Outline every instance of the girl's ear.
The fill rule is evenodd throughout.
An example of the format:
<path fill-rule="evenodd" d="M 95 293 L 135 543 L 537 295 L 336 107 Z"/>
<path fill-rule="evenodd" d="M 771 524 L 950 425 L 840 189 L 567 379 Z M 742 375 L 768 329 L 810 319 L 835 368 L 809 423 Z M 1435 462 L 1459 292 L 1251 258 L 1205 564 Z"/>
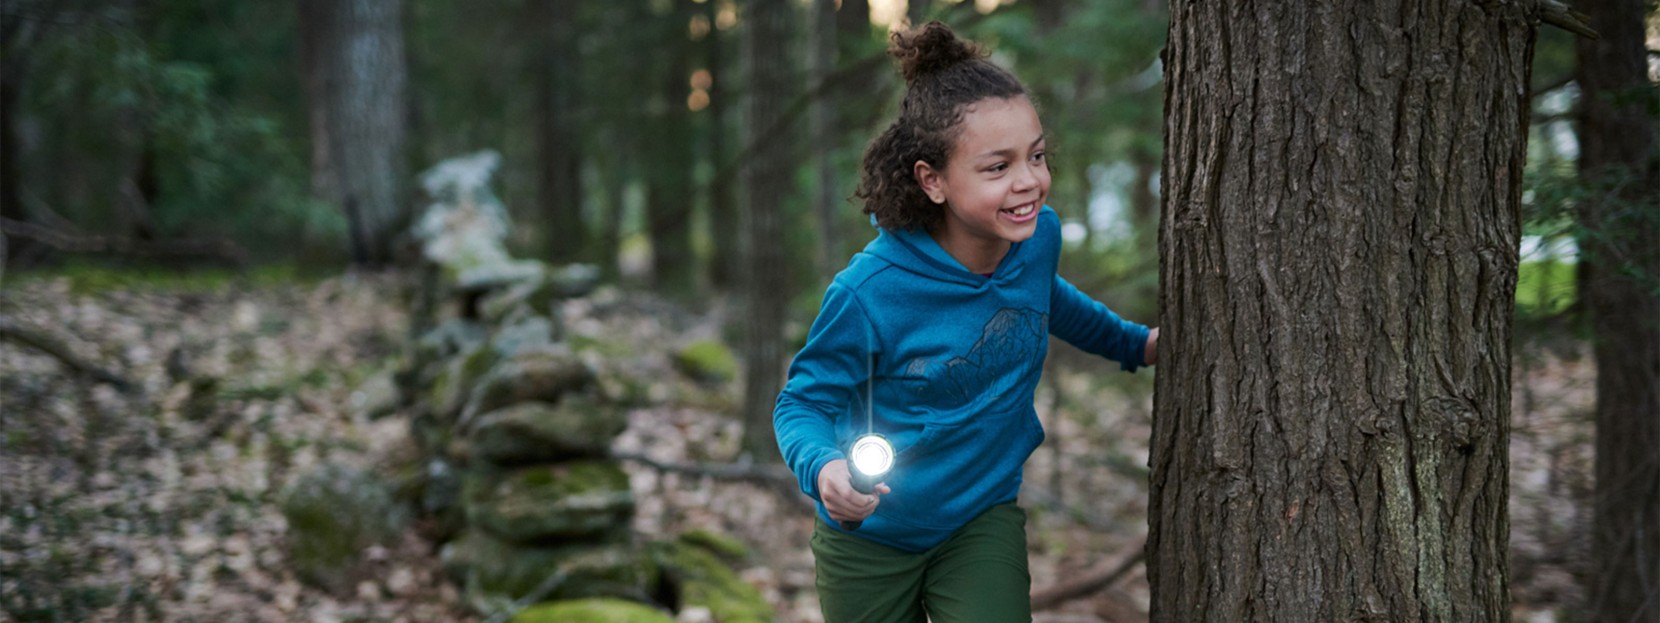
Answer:
<path fill-rule="evenodd" d="M 922 160 L 918 160 L 913 167 L 913 173 L 914 177 L 924 192 L 933 203 L 942 204 L 945 200 L 944 181 L 943 174 Z"/>

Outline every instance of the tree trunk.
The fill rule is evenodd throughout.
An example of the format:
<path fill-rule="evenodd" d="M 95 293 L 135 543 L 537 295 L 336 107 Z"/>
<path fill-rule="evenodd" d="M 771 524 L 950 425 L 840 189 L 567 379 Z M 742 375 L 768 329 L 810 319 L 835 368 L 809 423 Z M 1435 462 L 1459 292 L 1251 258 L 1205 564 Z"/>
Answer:
<path fill-rule="evenodd" d="M 14 61 L 5 63 L 4 71 L 0 73 L 0 218 L 27 223 L 28 219 L 22 203 L 22 196 L 20 191 L 22 146 L 16 131 L 16 115 L 22 102 L 21 77 L 23 63 Z M 0 266 L 6 266 L 23 257 L 33 243 L 11 239 L 2 239 L 0 243 L 5 246 L 0 251 Z"/>
<path fill-rule="evenodd" d="M 581 181 L 579 156 L 584 153 L 576 123 L 578 77 L 575 15 L 577 3 L 573 0 L 532 2 L 530 11 L 542 36 L 537 62 L 533 64 L 538 124 L 537 147 L 540 173 L 537 194 L 540 211 L 546 217 L 548 257 L 553 263 L 566 263 L 585 259 L 588 241 L 587 231 L 582 216 L 582 202 L 585 196 Z"/>
<path fill-rule="evenodd" d="M 1520 4 L 1395 4 L 1344 0 L 1314 4 L 1173 3 L 1166 58 L 1166 105 L 1160 300 L 1163 323 L 1151 456 L 1149 571 L 1153 621 L 1196 622 L 1432 621 L 1469 623 L 1507 621 L 1509 347 L 1517 263 L 1533 27 Z"/>
<path fill-rule="evenodd" d="M 787 285 L 788 262 L 783 250 L 781 209 L 794 190 L 790 139 L 782 135 L 760 142 L 744 164 L 742 214 L 745 255 L 740 280 L 744 296 L 745 339 L 743 344 L 745 371 L 743 410 L 745 425 L 745 448 L 756 460 L 773 461 L 781 459 L 772 428 L 772 409 L 782 384 L 785 358 L 783 334 L 784 306 L 791 290 Z M 744 54 L 749 71 L 746 123 L 748 145 L 775 130 L 796 92 L 788 51 L 792 5 L 789 0 L 754 0 L 746 4 Z"/>
<path fill-rule="evenodd" d="M 839 260 L 836 211 L 840 206 L 838 183 L 833 155 L 836 138 L 834 125 L 837 108 L 835 95 L 843 89 L 828 89 L 812 100 L 809 120 L 816 182 L 813 206 L 818 222 L 819 243 L 816 263 L 819 275 L 826 284 L 843 265 Z M 836 38 L 836 0 L 813 0 L 810 22 L 812 33 L 809 62 L 810 82 L 817 85 L 828 79 L 836 64 L 837 49 Z"/>
<path fill-rule="evenodd" d="M 664 25 L 664 44 L 660 46 L 665 54 L 660 95 L 662 105 L 654 120 L 657 129 L 650 148 L 655 166 L 648 172 L 649 188 L 647 203 L 648 229 L 652 251 L 653 284 L 662 291 L 685 296 L 693 290 L 696 264 L 691 245 L 692 189 L 691 172 L 694 164 L 688 103 L 691 49 L 687 31 L 689 0 L 672 0 L 673 8 Z"/>
<path fill-rule="evenodd" d="M 1581 89 L 1578 131 L 1580 177 L 1593 191 L 1577 207 L 1581 231 L 1581 261 L 1587 268 L 1583 289 L 1597 367 L 1595 496 L 1591 558 L 1594 565 L 1588 595 L 1593 620 L 1605 623 L 1660 622 L 1660 458 L 1660 315 L 1660 202 L 1655 199 L 1660 180 L 1656 150 L 1656 124 L 1644 106 L 1654 103 L 1654 86 L 1648 82 L 1643 28 L 1645 4 L 1644 0 L 1587 0 L 1575 3 L 1601 37 L 1576 40 L 1577 66 L 1575 79 Z"/>
<path fill-rule="evenodd" d="M 709 186 L 708 205 L 711 237 L 713 242 L 709 268 L 710 283 L 718 290 L 731 293 L 738 285 L 736 276 L 741 267 L 741 240 L 737 198 L 734 192 L 733 176 L 716 173 Z M 729 136 L 727 118 L 733 91 L 727 87 L 732 75 L 724 31 L 713 27 L 703 41 L 707 69 L 711 77 L 707 112 L 711 128 L 708 144 L 708 159 L 718 168 L 725 165 L 730 157 Z M 718 2 L 705 2 L 700 5 L 705 17 L 711 25 L 717 23 Z"/>
<path fill-rule="evenodd" d="M 928 16 L 930 0 L 907 0 L 907 20 L 912 28 L 919 27 L 926 23 L 926 16 Z"/>
<path fill-rule="evenodd" d="M 394 239 L 408 222 L 406 195 L 407 174 L 404 147 L 407 131 L 406 64 L 402 26 L 403 4 L 400 0 L 300 0 L 302 43 L 312 128 L 314 195 L 340 206 L 348 219 L 354 263 L 375 267 L 392 261 Z"/>

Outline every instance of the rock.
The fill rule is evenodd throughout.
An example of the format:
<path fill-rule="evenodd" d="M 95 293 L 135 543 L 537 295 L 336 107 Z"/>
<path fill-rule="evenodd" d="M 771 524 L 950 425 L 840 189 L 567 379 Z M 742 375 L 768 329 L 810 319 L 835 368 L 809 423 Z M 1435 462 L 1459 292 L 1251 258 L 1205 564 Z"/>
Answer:
<path fill-rule="evenodd" d="M 535 260 L 512 260 L 504 257 L 484 256 L 473 258 L 463 257 L 450 264 L 446 264 L 455 287 L 458 291 L 479 293 L 543 280 L 547 272 L 546 264 Z"/>
<path fill-rule="evenodd" d="M 476 530 L 470 530 L 442 548 L 441 557 L 445 569 L 465 590 L 469 604 L 481 612 L 491 612 L 512 601 L 527 596 L 547 583 L 548 589 L 539 599 L 552 600 L 592 597 L 641 595 L 655 581 L 656 571 L 650 556 L 628 542 L 590 542 L 552 546 L 511 544 Z"/>
<path fill-rule="evenodd" d="M 736 377 L 737 369 L 736 359 L 730 349 L 720 342 L 709 340 L 704 340 L 691 343 L 674 354 L 673 359 L 675 366 L 684 374 L 696 381 L 713 384 L 726 382 Z"/>
<path fill-rule="evenodd" d="M 474 470 L 463 477 L 468 523 L 511 542 L 521 543 L 584 539 L 627 533 L 635 503 L 626 474 L 615 463 L 607 461 L 580 461 L 522 468 L 506 472 Z"/>
<path fill-rule="evenodd" d="M 508 465 L 535 462 L 551 462 L 576 458 L 603 457 L 614 439 L 624 431 L 628 422 L 619 408 L 599 403 L 587 396 L 574 395 L 565 397 L 557 404 L 541 402 L 524 402 L 490 412 L 479 417 L 472 427 L 470 455 L 499 465 Z"/>
<path fill-rule="evenodd" d="M 680 609 L 707 608 L 713 615 L 713 619 L 725 623 L 766 623 L 776 620 L 776 615 L 766 600 L 756 588 L 743 581 L 715 552 L 701 545 L 696 538 L 683 538 L 675 542 L 655 543 L 648 546 L 656 565 L 661 568 L 661 580 L 664 584 L 659 593 L 665 590 L 677 596 Z"/>
<path fill-rule="evenodd" d="M 461 355 L 448 361 L 439 375 L 432 381 L 428 395 L 429 407 L 438 423 L 453 424 L 484 377 L 500 359 L 496 351 L 482 341 Z"/>
<path fill-rule="evenodd" d="M 368 569 L 360 554 L 372 546 L 390 544 L 401 533 L 408 512 L 396 503 L 389 487 L 370 474 L 338 464 L 325 464 L 294 481 L 281 495 L 280 507 L 288 526 L 287 540 L 290 566 L 302 580 L 338 595 L 350 595 L 359 581 L 365 579 Z"/>
<path fill-rule="evenodd" d="M 593 381 L 595 374 L 582 359 L 562 344 L 541 348 L 521 350 L 512 357 L 499 362 L 477 382 L 463 411 L 462 423 L 469 423 L 478 415 L 517 403 L 530 401 L 555 402 L 566 392 L 584 388 Z"/>
<path fill-rule="evenodd" d="M 675 619 L 655 609 L 638 603 L 612 599 L 587 599 L 581 600 L 538 604 L 522 611 L 510 619 L 508 623 L 675 623 Z"/>

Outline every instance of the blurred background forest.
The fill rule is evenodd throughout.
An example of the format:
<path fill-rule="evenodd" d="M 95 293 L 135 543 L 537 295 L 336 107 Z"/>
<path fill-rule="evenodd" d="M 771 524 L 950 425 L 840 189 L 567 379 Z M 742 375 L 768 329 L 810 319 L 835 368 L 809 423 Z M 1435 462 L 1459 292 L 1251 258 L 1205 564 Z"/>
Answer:
<path fill-rule="evenodd" d="M 596 283 L 564 301 L 560 321 L 638 380 L 614 454 L 636 454 L 627 471 L 638 502 L 634 531 L 659 536 L 702 530 L 735 537 L 752 550 L 734 564 L 784 621 L 815 619 L 805 510 L 768 473 L 771 431 L 743 423 L 767 420 L 788 357 L 802 341 L 826 283 L 875 233 L 851 197 L 863 148 L 894 116 L 903 85 L 883 52 L 890 27 L 938 18 L 989 48 L 1034 91 L 1050 141 L 1055 180 L 1050 201 L 1065 221 L 1064 275 L 1126 317 L 1156 324 L 1159 198 L 1164 88 L 1159 57 L 1168 23 L 1164 0 L 676 0 L 598 1 L 300 0 L 264 3 L 187 0 L 4 0 L 0 5 L 0 237 L 5 242 L 0 305 L 0 490 L 0 618 L 27 620 L 289 620 L 474 620 L 491 616 L 435 555 L 453 531 L 418 518 L 403 536 L 377 541 L 373 578 L 331 587 L 293 572 L 279 494 L 305 468 L 337 460 L 377 469 L 407 460 L 409 400 L 376 413 L 374 388 L 392 371 L 408 372 L 411 346 L 435 321 L 421 301 L 430 283 L 410 229 L 428 203 L 417 175 L 444 160 L 493 149 L 501 159 L 490 187 L 511 220 L 505 244 L 513 257 L 597 267 Z M 1535 52 L 1521 273 L 1517 292 L 1512 457 L 1512 590 L 1518 620 L 1578 620 L 1588 582 L 1596 374 L 1580 289 L 1588 273 L 1577 249 L 1613 229 L 1655 223 L 1654 187 L 1637 170 L 1594 178 L 1579 173 L 1579 62 L 1572 33 L 1542 27 Z M 1133 565 L 1145 525 L 1146 442 L 1152 382 L 1055 347 L 1038 403 L 1050 439 L 1033 459 L 1023 500 L 1033 510 L 1034 590 L 1089 575 L 1102 581 L 1046 606 L 1041 621 L 1145 620 L 1145 583 Z M 1618 97 L 1641 102 L 1653 119 L 1660 29 L 1651 4 L 1644 20 L 1649 85 Z M 1587 228 L 1575 206 L 1610 193 L 1629 197 L 1630 218 Z M 717 344 L 716 373 L 687 372 L 692 344 Z"/>

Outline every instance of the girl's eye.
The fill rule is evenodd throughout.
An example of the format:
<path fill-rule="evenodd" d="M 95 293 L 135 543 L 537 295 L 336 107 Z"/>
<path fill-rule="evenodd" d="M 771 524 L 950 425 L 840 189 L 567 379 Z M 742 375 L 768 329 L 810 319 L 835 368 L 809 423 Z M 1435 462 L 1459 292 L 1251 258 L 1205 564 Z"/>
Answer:
<path fill-rule="evenodd" d="M 1038 152 L 1032 155 L 1032 160 L 1035 162 L 1042 162 L 1046 160 L 1046 152 Z"/>
<path fill-rule="evenodd" d="M 993 165 L 986 170 L 989 172 L 994 172 L 992 173 L 1001 172 L 1009 167 L 1006 163 L 999 163 L 994 165 Z"/>

